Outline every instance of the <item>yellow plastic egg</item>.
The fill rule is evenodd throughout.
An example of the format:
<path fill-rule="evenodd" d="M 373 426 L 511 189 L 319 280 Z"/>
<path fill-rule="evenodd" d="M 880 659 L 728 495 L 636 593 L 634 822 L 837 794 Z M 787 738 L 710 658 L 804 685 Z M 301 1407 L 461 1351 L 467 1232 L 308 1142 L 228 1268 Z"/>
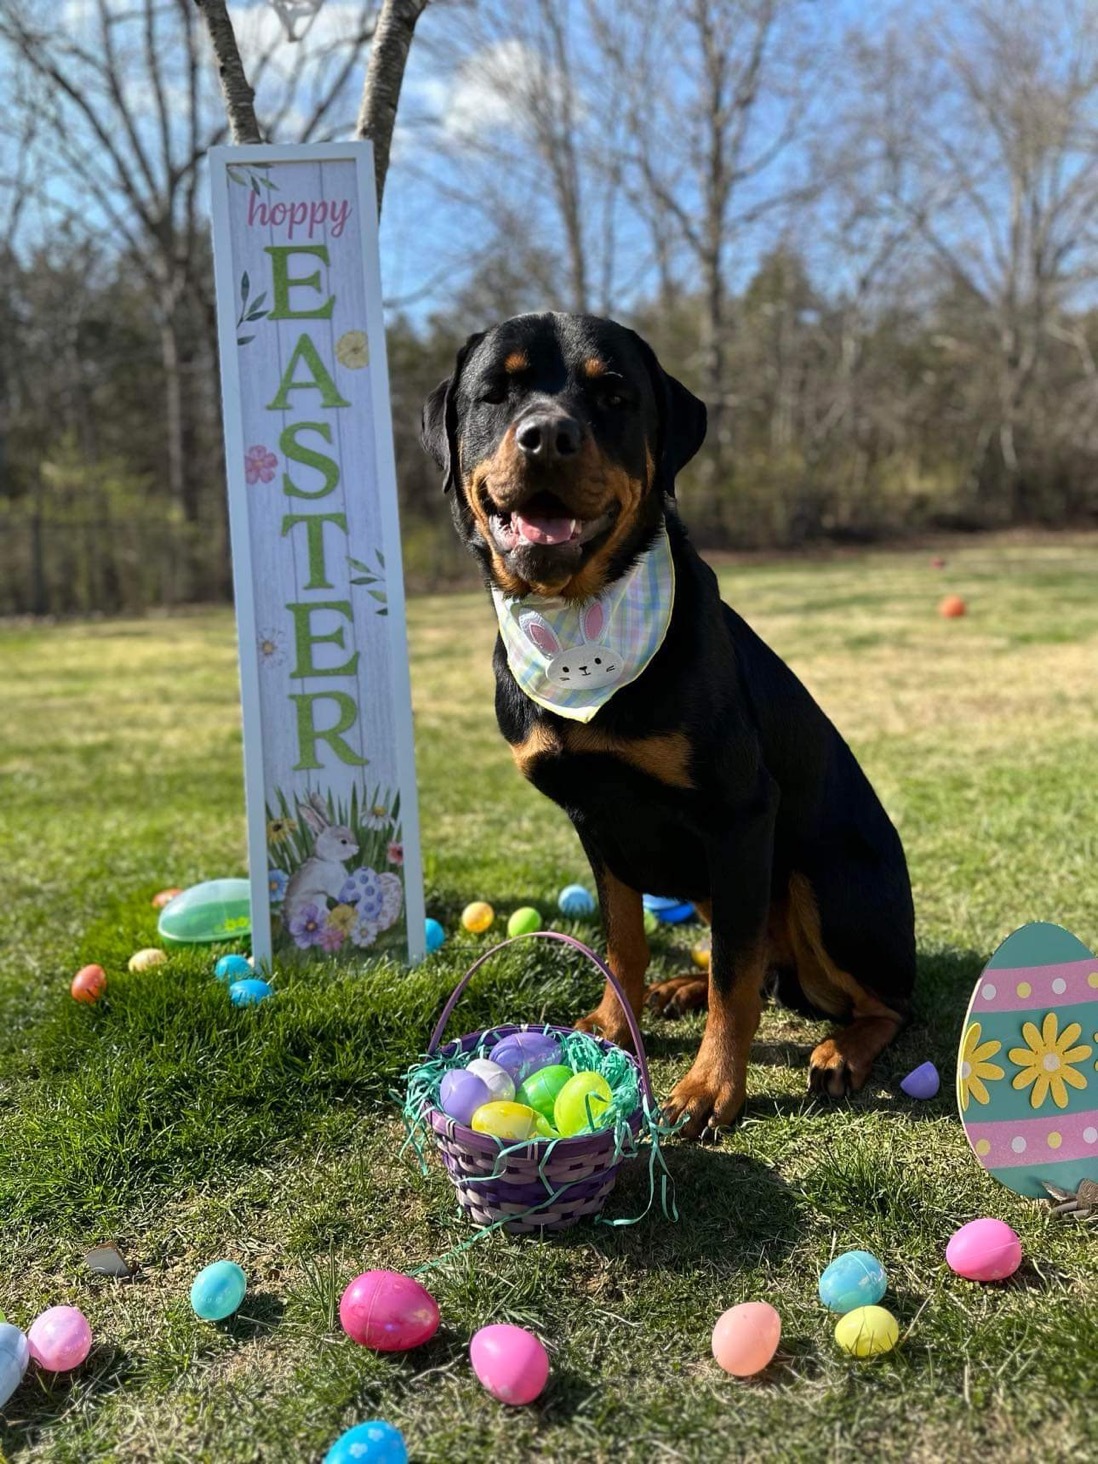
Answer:
<path fill-rule="evenodd" d="M 471 1126 L 475 1131 L 491 1135 L 508 1142 L 519 1142 L 537 1136 L 539 1115 L 529 1106 L 510 1101 L 491 1101 L 480 1106 L 472 1115 Z"/>
<path fill-rule="evenodd" d="M 593 1132 L 606 1126 L 613 1120 L 609 1111 L 612 1100 L 612 1090 L 604 1077 L 592 1070 L 575 1074 L 560 1090 L 554 1104 L 554 1123 L 560 1135 L 566 1137 Z"/>
<path fill-rule="evenodd" d="M 149 970 L 164 963 L 168 958 L 166 952 L 158 948 L 144 948 L 134 953 L 128 960 L 128 970 L 132 972 L 140 972 Z"/>
<path fill-rule="evenodd" d="M 835 1340 L 843 1350 L 859 1359 L 889 1352 L 895 1347 L 899 1339 L 898 1321 L 885 1309 L 875 1304 L 856 1308 L 848 1312 L 839 1319 L 835 1329 Z"/>
<path fill-rule="evenodd" d="M 691 956 L 695 965 L 704 970 L 709 970 L 711 957 L 711 948 L 709 942 L 700 942 L 691 949 Z"/>
<path fill-rule="evenodd" d="M 495 914 L 493 907 L 485 901 L 475 901 L 466 906 L 461 915 L 462 926 L 470 933 L 482 933 L 488 930 L 494 922 Z"/>

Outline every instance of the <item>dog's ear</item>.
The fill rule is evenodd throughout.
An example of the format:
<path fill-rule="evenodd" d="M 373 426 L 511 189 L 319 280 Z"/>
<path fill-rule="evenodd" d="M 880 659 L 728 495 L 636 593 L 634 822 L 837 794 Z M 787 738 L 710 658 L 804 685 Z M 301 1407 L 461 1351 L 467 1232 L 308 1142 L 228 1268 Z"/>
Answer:
<path fill-rule="evenodd" d="M 455 394 L 465 362 L 471 351 L 484 337 L 485 331 L 471 335 L 457 353 L 454 370 L 451 376 L 443 380 L 429 395 L 422 410 L 420 439 L 424 448 L 443 473 L 443 492 L 456 483 L 458 470 L 458 451 Z"/>
<path fill-rule="evenodd" d="M 707 427 L 707 410 L 705 404 L 676 379 L 664 370 L 651 347 L 640 336 L 632 332 L 650 376 L 658 413 L 658 433 L 655 449 L 657 477 L 665 493 L 674 496 L 676 475 L 695 455 L 704 441 Z"/>

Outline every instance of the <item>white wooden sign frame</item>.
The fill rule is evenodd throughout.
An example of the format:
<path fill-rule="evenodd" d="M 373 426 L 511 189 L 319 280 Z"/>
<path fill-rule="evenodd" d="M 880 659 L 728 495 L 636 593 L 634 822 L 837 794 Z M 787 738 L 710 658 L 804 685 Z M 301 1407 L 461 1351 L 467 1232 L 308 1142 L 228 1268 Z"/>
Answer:
<path fill-rule="evenodd" d="M 233 570 L 240 658 L 253 951 L 258 967 L 283 956 L 305 959 L 424 954 L 424 908 L 401 555 L 380 276 L 372 147 L 359 142 L 327 145 L 215 147 L 210 153 L 214 251 Z"/>

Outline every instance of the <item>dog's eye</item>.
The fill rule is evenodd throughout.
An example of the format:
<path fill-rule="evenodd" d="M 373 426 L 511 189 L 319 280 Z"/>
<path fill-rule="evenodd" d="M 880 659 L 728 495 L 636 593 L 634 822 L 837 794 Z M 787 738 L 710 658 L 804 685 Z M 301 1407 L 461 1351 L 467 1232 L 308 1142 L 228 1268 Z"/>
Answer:
<path fill-rule="evenodd" d="M 508 395 L 508 386 L 506 382 L 487 383 L 482 389 L 477 398 L 479 402 L 487 404 L 499 404 L 505 401 Z"/>

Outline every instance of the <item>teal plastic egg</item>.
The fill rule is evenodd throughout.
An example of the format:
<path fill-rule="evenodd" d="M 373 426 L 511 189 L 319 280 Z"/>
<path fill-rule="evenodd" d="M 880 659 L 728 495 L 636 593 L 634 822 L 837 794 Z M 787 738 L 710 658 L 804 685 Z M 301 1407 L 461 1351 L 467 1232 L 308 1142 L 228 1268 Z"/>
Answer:
<path fill-rule="evenodd" d="M 233 1006 L 244 1007 L 256 1005 L 262 1002 L 272 995 L 272 987 L 265 981 L 254 976 L 244 980 L 234 981 L 229 987 L 229 996 Z"/>
<path fill-rule="evenodd" d="M 172 946 L 234 941 L 250 935 L 251 929 L 249 880 L 233 878 L 209 881 L 187 888 L 162 908 L 158 923 L 158 932 L 165 944 Z"/>
<path fill-rule="evenodd" d="M 243 1300 L 247 1287 L 247 1280 L 244 1272 L 239 1265 L 226 1259 L 209 1264 L 195 1278 L 190 1289 L 190 1299 L 193 1310 L 201 1319 L 214 1321 L 222 1320 L 236 1312 Z"/>
<path fill-rule="evenodd" d="M 432 918 L 426 918 L 425 923 L 425 940 L 427 952 L 434 953 L 442 946 L 446 938 L 446 932 L 440 922 Z"/>
<path fill-rule="evenodd" d="M 226 982 L 250 978 L 253 974 L 253 970 L 247 958 L 239 954 L 230 954 L 220 957 L 214 968 L 214 976 L 220 981 Z"/>
<path fill-rule="evenodd" d="M 371 1420 L 359 1424 L 348 1430 L 335 1441 L 324 1457 L 324 1464 L 407 1464 L 408 1455 L 402 1434 L 390 1424 L 381 1420 Z"/>
<path fill-rule="evenodd" d="M 831 1262 L 820 1278 L 818 1288 L 820 1300 L 831 1311 L 844 1314 L 860 1307 L 874 1305 L 883 1297 L 887 1289 L 887 1278 L 883 1266 L 871 1253 L 861 1250 L 852 1250 L 841 1255 Z"/>
<path fill-rule="evenodd" d="M 21 1382 L 27 1370 L 30 1354 L 28 1338 L 20 1329 L 7 1322 L 0 1322 L 0 1409 L 4 1406 Z"/>

